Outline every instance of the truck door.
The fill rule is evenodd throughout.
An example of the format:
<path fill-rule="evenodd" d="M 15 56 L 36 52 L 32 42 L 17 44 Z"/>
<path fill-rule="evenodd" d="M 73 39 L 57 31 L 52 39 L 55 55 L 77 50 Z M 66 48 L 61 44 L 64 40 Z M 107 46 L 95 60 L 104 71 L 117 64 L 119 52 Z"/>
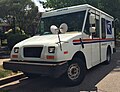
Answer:
<path fill-rule="evenodd" d="M 112 35 L 112 21 L 109 20 L 104 18 L 101 18 L 101 38 L 104 42 L 99 43 L 101 44 L 101 62 L 105 61 L 106 60 L 106 56 L 107 48 L 109 42 L 107 42 L 107 39 L 111 37 Z M 108 36 L 107 37 L 107 35 L 108 35 Z"/>
<path fill-rule="evenodd" d="M 100 63 L 100 59 L 101 55 L 100 57 L 101 53 L 100 50 L 101 52 L 100 39 L 100 16 L 99 15 L 95 15 L 95 25 L 92 26 L 95 26 L 95 31 L 96 32 L 92 33 L 92 44 L 91 42 L 92 48 L 92 66 L 94 66 Z"/>

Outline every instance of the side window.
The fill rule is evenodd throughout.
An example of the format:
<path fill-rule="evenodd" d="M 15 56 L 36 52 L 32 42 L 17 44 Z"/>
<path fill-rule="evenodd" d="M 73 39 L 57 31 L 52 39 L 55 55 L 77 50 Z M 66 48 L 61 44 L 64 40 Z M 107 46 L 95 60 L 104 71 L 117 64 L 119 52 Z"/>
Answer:
<path fill-rule="evenodd" d="M 85 26 L 84 32 L 89 35 L 90 35 L 90 34 L 89 27 L 90 29 L 89 17 L 90 13 L 88 13 Z"/>
<path fill-rule="evenodd" d="M 106 27 L 107 35 L 111 35 L 112 33 L 112 21 L 106 20 Z"/>
<path fill-rule="evenodd" d="M 99 31 L 100 27 L 100 22 L 98 18 L 96 20 L 95 28 L 96 32 L 94 34 L 93 32 L 93 37 L 100 37 L 99 32 L 100 34 L 100 29 Z"/>
<path fill-rule="evenodd" d="M 101 20 L 101 25 L 102 29 L 101 27 L 102 31 L 102 38 L 106 38 L 106 30 L 105 23 L 105 19 L 103 17 Z"/>
<path fill-rule="evenodd" d="M 112 28 L 115 28 L 115 23 L 116 22 L 112 21 Z"/>
<path fill-rule="evenodd" d="M 100 26 L 99 22 L 100 24 L 99 18 L 100 17 L 96 15 L 96 21 L 95 22 L 97 23 L 93 24 L 92 23 L 92 27 L 95 27 L 96 32 L 92 34 L 94 38 L 95 37 L 99 37 L 99 35 L 100 29 L 99 31 L 100 27 Z M 86 22 L 84 32 L 89 35 L 90 35 L 90 25 L 89 18 L 90 14 L 89 12 L 86 20 Z"/>
<path fill-rule="evenodd" d="M 40 26 L 40 30 L 41 28 L 40 32 L 43 33 L 44 33 L 44 21 L 41 21 Z"/>

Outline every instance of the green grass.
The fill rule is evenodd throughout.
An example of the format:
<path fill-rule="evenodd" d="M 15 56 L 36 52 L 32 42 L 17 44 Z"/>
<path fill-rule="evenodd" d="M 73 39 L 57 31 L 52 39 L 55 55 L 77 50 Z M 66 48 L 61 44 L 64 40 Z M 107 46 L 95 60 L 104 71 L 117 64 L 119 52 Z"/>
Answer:
<path fill-rule="evenodd" d="M 16 74 L 12 72 L 13 71 L 3 69 L 3 68 L 4 67 L 0 66 L 0 78 L 2 78 L 12 75 Z M 10 91 L 4 90 L 0 90 L 0 92 L 8 92 Z"/>
<path fill-rule="evenodd" d="M 2 65 L 1 67 L 0 65 L 0 78 L 3 78 L 14 74 L 12 71 L 3 69 Z M 1 91 L 0 90 L 0 92 L 1 92 Z"/>
<path fill-rule="evenodd" d="M 0 90 L 0 92 L 10 92 L 5 90 L 4 90 Z"/>

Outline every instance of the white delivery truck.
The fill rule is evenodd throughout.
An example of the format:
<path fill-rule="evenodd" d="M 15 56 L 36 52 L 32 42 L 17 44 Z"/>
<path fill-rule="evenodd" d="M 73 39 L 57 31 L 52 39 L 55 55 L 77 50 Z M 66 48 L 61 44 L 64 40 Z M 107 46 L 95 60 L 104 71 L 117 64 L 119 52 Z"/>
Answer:
<path fill-rule="evenodd" d="M 114 18 L 106 13 L 90 5 L 86 4 L 82 5 L 81 5 L 63 8 L 43 13 L 43 15 L 41 19 L 40 28 L 40 35 L 37 35 L 16 44 L 13 48 L 11 52 L 11 60 L 8 62 L 4 62 L 3 66 L 6 70 L 7 69 L 15 71 L 21 71 L 27 75 L 30 76 L 30 74 L 38 74 L 47 76 L 58 77 L 63 77 L 68 85 L 75 85 L 80 84 L 83 79 L 84 79 L 86 72 L 86 70 L 91 68 L 94 66 L 99 64 L 103 62 L 109 64 L 111 59 L 111 56 L 115 50 L 114 34 L 114 30 L 113 25 Z"/>

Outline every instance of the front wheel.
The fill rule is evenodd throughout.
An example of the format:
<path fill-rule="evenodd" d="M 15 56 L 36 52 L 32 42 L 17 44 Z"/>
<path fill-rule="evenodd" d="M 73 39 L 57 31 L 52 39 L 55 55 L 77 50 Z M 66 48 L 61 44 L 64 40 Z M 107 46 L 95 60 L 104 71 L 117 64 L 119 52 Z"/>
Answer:
<path fill-rule="evenodd" d="M 74 58 L 74 59 L 70 61 L 66 72 L 64 75 L 64 81 L 66 85 L 72 86 L 79 85 L 83 80 L 85 76 L 86 72 L 86 67 L 85 62 L 78 58 Z"/>

